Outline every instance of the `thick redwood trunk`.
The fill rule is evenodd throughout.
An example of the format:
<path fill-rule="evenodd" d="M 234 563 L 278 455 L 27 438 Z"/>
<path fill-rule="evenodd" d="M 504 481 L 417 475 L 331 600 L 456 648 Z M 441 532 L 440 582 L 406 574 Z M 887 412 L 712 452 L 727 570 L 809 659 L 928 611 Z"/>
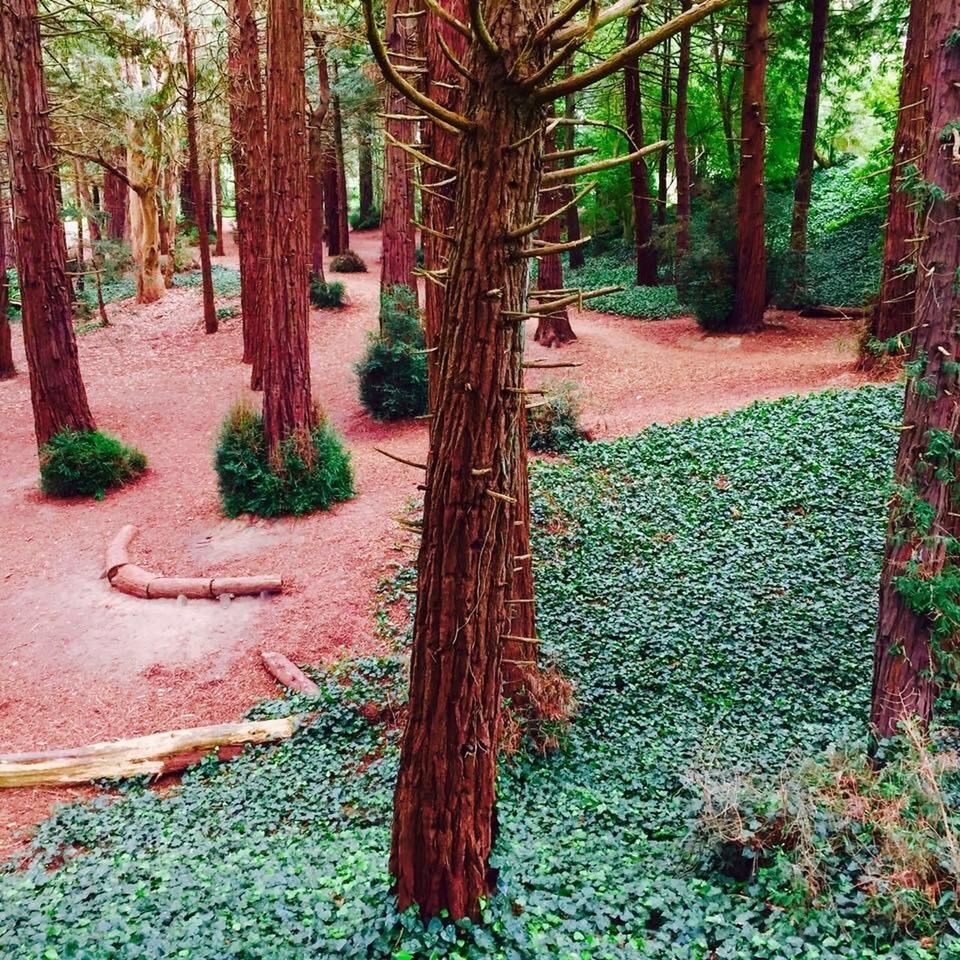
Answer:
<path fill-rule="evenodd" d="M 266 356 L 263 375 L 264 397 L 264 431 L 267 448 L 273 453 L 287 437 L 297 437 L 306 456 L 311 450 L 308 433 L 313 425 L 313 408 L 311 399 L 308 327 L 308 206 L 306 117 L 303 0 L 270 0 L 268 15 L 268 80 L 267 84 L 268 206 L 270 306 Z"/>
<path fill-rule="evenodd" d="M 186 79 L 184 95 L 186 119 L 189 166 L 192 181 L 195 187 L 194 200 L 197 217 L 198 239 L 201 267 L 202 293 L 205 332 L 209 335 L 218 331 L 218 323 L 212 279 L 210 242 L 208 228 L 209 206 L 210 198 L 208 194 L 206 177 L 201 177 L 197 123 L 196 88 L 196 74 L 194 52 L 194 35 L 188 19 L 188 8 L 185 0 L 182 7 L 183 25 L 183 34 L 186 65 Z"/>
<path fill-rule="evenodd" d="M 67 428 L 82 431 L 95 429 L 80 371 L 73 325 L 71 299 L 66 274 L 66 251 L 60 221 L 50 137 L 50 107 L 44 80 L 36 0 L 5 0 L 0 6 L 0 61 L 5 99 L 4 110 L 12 165 L 17 261 L 22 307 L 22 327 L 28 363 L 37 446 L 42 446 L 55 434 Z"/>
<path fill-rule="evenodd" d="M 266 178 L 266 148 L 258 32 L 252 0 L 230 0 L 228 15 L 228 86 L 237 219 L 236 227 L 241 273 L 241 308 L 243 319 L 243 361 L 252 364 L 251 387 L 258 390 L 261 386 L 267 313 L 269 309 L 268 286 L 269 265 Z"/>
<path fill-rule="evenodd" d="M 674 163 L 677 196 L 676 209 L 676 257 L 678 262 L 689 249 L 689 230 L 691 210 L 691 176 L 688 143 L 687 120 L 691 49 L 690 28 L 679 34 L 679 53 L 674 124 Z M 682 9 L 689 9 L 692 0 L 682 0 Z"/>
<path fill-rule="evenodd" d="M 565 216 L 566 224 L 566 238 L 570 243 L 581 239 L 581 229 L 578 205 L 573 205 L 567 211 Z M 569 266 L 573 270 L 583 268 L 585 261 L 584 247 L 574 247 L 569 254 Z M 564 119 L 573 120 L 576 115 L 576 94 L 570 94 L 565 97 L 564 104 Z M 566 133 L 565 149 L 572 152 L 576 147 L 576 126 L 571 123 L 564 126 Z M 573 75 L 573 57 L 567 64 L 567 76 Z M 567 161 L 567 165 L 571 167 L 575 165 L 576 159 L 571 155 Z M 575 187 L 572 187 L 567 199 L 572 200 L 576 192 Z"/>
<path fill-rule="evenodd" d="M 312 112 L 309 133 L 309 150 L 310 156 L 309 189 L 310 217 L 309 232 L 311 275 L 320 281 L 324 281 L 323 254 L 323 244 L 325 228 L 324 149 L 324 123 L 328 115 L 331 95 L 328 69 L 325 51 L 325 37 L 315 30 L 312 34 L 318 81 L 318 104 Z"/>
<path fill-rule="evenodd" d="M 764 236 L 765 199 L 764 162 L 766 136 L 765 119 L 765 82 L 768 48 L 768 26 L 769 0 L 749 0 L 744 57 L 743 91 L 741 117 L 741 146 L 737 201 L 737 231 L 735 265 L 735 292 L 734 307 L 727 329 L 736 332 L 752 332 L 762 328 L 766 299 L 766 252 Z"/>
<path fill-rule="evenodd" d="M 360 218 L 365 221 L 372 216 L 374 208 L 374 182 L 373 175 L 372 128 L 368 117 L 363 117 L 360 121 L 358 136 L 358 177 L 359 211 Z"/>
<path fill-rule="evenodd" d="M 631 164 L 631 177 L 636 257 L 636 284 L 640 286 L 656 285 L 658 281 L 657 253 L 653 245 L 654 211 L 650 188 L 649 170 L 645 158 L 641 157 Z M 644 145 L 641 91 L 638 61 L 624 68 L 624 97 L 627 131 L 636 149 Z M 632 43 L 640 36 L 642 12 L 638 11 L 631 15 L 628 21 L 626 44 Z"/>
<path fill-rule="evenodd" d="M 917 276 L 915 328 L 910 358 L 923 369 L 909 378 L 895 476 L 898 492 L 893 501 L 881 584 L 874 667 L 871 722 L 880 739 L 894 735 L 901 720 L 916 716 L 924 725 L 931 720 L 937 692 L 936 673 L 950 647 L 955 658 L 957 615 L 935 603 L 937 595 L 948 589 L 943 578 L 956 577 L 957 492 L 960 481 L 956 451 L 960 442 L 960 410 L 956 402 L 958 383 L 955 358 L 960 356 L 960 336 L 957 329 L 958 290 L 955 283 L 960 267 L 960 232 L 956 227 L 956 199 L 960 192 L 960 166 L 955 159 L 955 138 L 948 133 L 960 113 L 960 53 L 952 41 L 960 15 L 960 0 L 928 0 L 925 22 L 924 115 L 926 135 L 920 149 L 925 155 L 919 165 L 925 182 L 939 189 L 941 197 L 929 206 L 918 260 L 928 267 Z"/>
<path fill-rule="evenodd" d="M 900 104 L 893 147 L 893 164 L 890 176 L 887 223 L 885 235 L 880 296 L 871 331 L 876 340 L 886 341 L 907 331 L 913 325 L 916 243 L 910 240 L 916 236 L 915 196 L 909 191 L 901 190 L 905 167 L 910 164 L 918 165 L 924 142 L 925 130 L 923 95 L 923 54 L 925 46 L 925 27 L 929 0 L 911 0 L 909 20 L 900 90 Z"/>
<path fill-rule="evenodd" d="M 807 247 L 807 232 L 812 186 L 820 96 L 829 8 L 829 0 L 813 0 L 809 59 L 806 90 L 804 105 L 791 229 L 790 248 L 795 260 L 793 282 L 795 286 L 794 300 L 803 286 L 804 267 Z"/>
<path fill-rule="evenodd" d="M 8 315 L 9 305 L 9 287 L 7 277 L 7 231 L 5 227 L 8 211 L 5 195 L 6 191 L 4 185 L 0 183 L 0 380 L 9 379 L 16 375 L 16 370 L 12 350 L 11 328 Z"/>
<path fill-rule="evenodd" d="M 107 215 L 106 228 L 107 236 L 112 240 L 121 241 L 126 235 L 127 201 L 128 189 L 124 181 L 109 171 L 104 171 L 103 201 L 104 211 Z M 122 151 L 118 151 L 111 161 L 124 172 L 125 164 L 125 158 Z"/>
<path fill-rule="evenodd" d="M 404 285 L 416 293 L 416 237 L 414 201 L 413 166 L 407 153 L 391 141 L 409 144 L 416 140 L 416 123 L 398 118 L 414 113 L 404 95 L 388 85 L 385 96 L 384 189 L 381 223 L 382 233 L 381 291 L 396 285 Z M 419 0 L 387 0 L 386 45 L 396 63 L 408 70 L 421 68 L 416 22 L 404 14 L 419 7 Z"/>
<path fill-rule="evenodd" d="M 220 257 L 225 256 L 224 241 L 223 214 L 223 194 L 221 168 L 221 159 L 218 150 L 213 163 L 213 169 L 215 204 L 215 224 L 216 240 L 213 255 Z"/>

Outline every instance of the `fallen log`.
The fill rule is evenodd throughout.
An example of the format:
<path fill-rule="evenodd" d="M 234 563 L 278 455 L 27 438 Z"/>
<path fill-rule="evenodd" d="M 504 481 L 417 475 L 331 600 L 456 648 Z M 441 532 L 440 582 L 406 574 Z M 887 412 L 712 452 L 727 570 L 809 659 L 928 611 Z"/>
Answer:
<path fill-rule="evenodd" d="M 850 307 L 827 305 L 818 305 L 804 308 L 798 311 L 798 316 L 806 318 L 818 318 L 844 320 L 869 318 L 872 314 L 872 307 Z"/>
<path fill-rule="evenodd" d="M 294 691 L 313 696 L 320 694 L 319 686 L 286 657 L 279 653 L 263 651 L 261 657 L 267 671 L 282 685 Z"/>
<path fill-rule="evenodd" d="M 101 779 L 119 779 L 145 775 L 154 777 L 181 771 L 215 750 L 220 760 L 230 759 L 239 754 L 246 745 L 281 741 L 289 738 L 310 715 L 297 715 L 280 719 L 224 724 L 178 730 L 130 739 L 96 743 L 72 749 L 0 755 L 0 788 L 83 783 Z"/>

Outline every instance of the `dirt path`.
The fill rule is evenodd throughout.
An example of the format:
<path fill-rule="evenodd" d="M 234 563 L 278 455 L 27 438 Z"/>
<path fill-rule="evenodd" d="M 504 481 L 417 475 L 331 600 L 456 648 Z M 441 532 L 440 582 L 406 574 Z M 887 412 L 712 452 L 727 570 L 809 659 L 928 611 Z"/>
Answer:
<path fill-rule="evenodd" d="M 348 652 L 373 652 L 380 648 L 373 617 L 375 585 L 393 561 L 410 555 L 409 541 L 393 520 L 417 494 L 415 472 L 374 452 L 377 444 L 418 460 L 425 456 L 425 427 L 419 423 L 389 426 L 373 423 L 358 407 L 353 366 L 377 317 L 379 236 L 355 234 L 354 245 L 371 272 L 343 276 L 351 303 L 344 311 L 314 312 L 311 320 L 313 392 L 353 451 L 358 496 L 326 514 L 286 521 L 224 520 L 219 512 L 212 458 L 218 427 L 231 403 L 250 394 L 240 355 L 240 320 L 227 320 L 216 337 L 203 335 L 198 290 L 172 290 L 160 303 L 144 307 L 120 304 L 111 308 L 112 326 L 80 337 L 81 364 L 98 425 L 145 450 L 151 463 L 147 478 L 99 503 L 48 501 L 39 494 L 27 376 L 0 385 L 0 719 L 0 751 L 44 749 L 235 718 L 253 702 L 275 690 L 260 668 L 258 650 L 275 648 L 299 662 L 326 662 Z M 577 361 L 584 366 L 559 373 L 582 384 L 586 402 L 584 421 L 598 437 L 629 433 L 649 424 L 729 409 L 759 398 L 860 382 L 852 367 L 855 334 L 851 324 L 772 317 L 776 325 L 755 338 L 704 338 L 690 319 L 648 323 L 587 312 L 573 318 L 580 340 L 557 353 L 530 342 L 530 355 Z M 238 599 L 230 603 L 143 601 L 118 594 L 100 577 L 107 540 L 127 521 L 142 529 L 131 551 L 137 562 L 163 573 L 193 575 L 281 572 L 290 584 L 286 594 L 272 600 Z M 0 854 L 13 846 L 21 829 L 45 815 L 52 802 L 70 799 L 71 790 L 35 790 L 0 792 Z M 25 371 L 22 344 L 15 330 L 18 367 Z"/>

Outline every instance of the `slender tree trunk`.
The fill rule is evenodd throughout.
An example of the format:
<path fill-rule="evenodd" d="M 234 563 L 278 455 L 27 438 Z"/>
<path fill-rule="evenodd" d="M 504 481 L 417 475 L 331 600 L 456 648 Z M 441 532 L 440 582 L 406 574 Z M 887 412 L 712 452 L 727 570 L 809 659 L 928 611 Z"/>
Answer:
<path fill-rule="evenodd" d="M 197 213 L 198 243 L 201 265 L 202 293 L 205 333 L 210 334 L 217 333 L 218 326 L 212 277 L 211 255 L 208 228 L 209 211 L 208 206 L 209 199 L 206 181 L 200 175 L 196 96 L 196 75 L 193 32 L 189 22 L 189 12 L 187 0 L 183 0 L 182 14 L 183 20 L 183 32 L 186 66 L 186 80 L 184 96 L 187 133 L 188 159 L 192 182 L 197 187 L 194 198 Z"/>
<path fill-rule="evenodd" d="M 648 167 L 644 157 L 631 163 L 631 176 L 636 258 L 636 283 L 639 287 L 656 285 L 658 281 L 657 253 L 653 243 L 654 214 Z M 624 96 L 627 132 L 637 149 L 644 144 L 640 75 L 637 61 L 624 68 Z M 629 16 L 626 43 L 634 42 L 640 35 L 642 11 L 638 11 Z"/>
<path fill-rule="evenodd" d="M 97 243 L 101 238 L 100 224 L 98 218 L 99 209 L 97 203 L 96 190 L 91 196 L 91 186 L 81 163 L 78 168 L 80 207 L 87 219 L 89 238 L 92 244 Z"/>
<path fill-rule="evenodd" d="M 579 209 L 577 205 L 573 205 L 566 211 L 566 231 L 567 241 L 574 242 L 581 239 L 581 230 Z M 572 270 L 583 268 L 585 261 L 585 256 L 583 247 L 574 247 L 569 254 L 569 265 Z M 576 117 L 576 94 L 570 94 L 565 97 L 564 106 L 564 117 L 570 121 Z M 574 151 L 576 143 L 576 127 L 572 123 L 565 125 L 566 135 L 565 149 Z M 573 57 L 567 63 L 566 73 L 569 77 L 573 72 Z M 574 166 L 576 161 L 574 157 L 570 155 L 565 164 L 570 167 Z M 577 191 L 572 186 L 567 199 L 572 200 Z"/>
<path fill-rule="evenodd" d="M 871 720 L 876 735 L 883 739 L 895 734 L 901 721 L 915 716 L 925 725 L 931 720 L 937 693 L 936 674 L 946 655 L 956 658 L 956 614 L 934 606 L 936 594 L 949 592 L 942 579 L 957 576 L 956 543 L 960 529 L 955 508 L 960 481 L 956 451 L 960 443 L 960 409 L 956 401 L 958 386 L 956 359 L 960 354 L 960 335 L 957 327 L 958 295 L 956 280 L 960 266 L 960 235 L 955 222 L 960 183 L 956 123 L 960 113 L 960 54 L 952 41 L 960 18 L 960 0 L 928 0 L 924 28 L 926 54 L 921 89 L 925 90 L 923 158 L 918 164 L 925 182 L 938 188 L 941 196 L 920 212 L 923 232 L 919 261 L 928 267 L 917 274 L 915 330 L 910 358 L 923 369 L 909 378 L 895 476 L 898 494 L 893 498 L 881 584 L 875 652 Z M 926 610 L 907 603 L 905 581 L 922 586 L 932 605 Z M 914 96 L 904 84 L 903 96 Z"/>
<path fill-rule="evenodd" d="M 414 272 L 416 268 L 416 239 L 413 174 L 409 155 L 391 141 L 409 144 L 416 139 L 416 123 L 398 118 L 412 113 L 403 94 L 388 85 L 385 97 L 384 190 L 381 222 L 382 232 L 381 291 L 396 285 L 404 285 L 417 294 L 417 284 Z M 419 8 L 419 0 L 387 0 L 386 45 L 396 63 L 408 69 L 420 68 L 416 22 L 403 14 Z"/>
<path fill-rule="evenodd" d="M 728 166 L 731 176 L 734 176 L 737 170 L 736 151 L 736 139 L 733 127 L 733 111 L 730 93 L 724 84 L 724 54 L 725 44 L 716 16 L 712 14 L 709 19 L 712 39 L 711 50 L 713 61 L 713 79 L 718 108 L 724 133 Z"/>
<path fill-rule="evenodd" d="M 320 281 L 324 282 L 323 254 L 324 220 L 324 195 L 323 172 L 324 155 L 323 140 L 323 126 L 329 111 L 331 95 L 327 65 L 324 48 L 325 40 L 321 33 L 314 31 L 312 35 L 317 66 L 319 95 L 317 108 L 312 111 L 309 141 L 310 163 L 309 185 L 310 221 L 311 275 Z"/>
<path fill-rule="evenodd" d="M 331 109 L 330 116 L 330 130 L 324 140 L 324 149 L 322 161 L 322 173 L 325 227 L 328 256 L 332 257 L 344 253 L 347 249 L 341 228 L 340 203 L 341 195 L 339 183 L 338 156 L 334 127 L 336 123 L 337 113 Z M 329 91 L 329 66 L 325 51 L 322 47 L 317 50 L 318 66 L 322 89 L 326 78 L 326 86 Z"/>
<path fill-rule="evenodd" d="M 84 234 L 84 204 L 81 189 L 81 161 L 74 159 L 74 193 L 77 212 L 77 227 L 76 282 L 75 286 L 78 291 L 83 291 L 85 287 L 85 262 L 86 258 Z"/>
<path fill-rule="evenodd" d="M 745 60 L 741 117 L 741 156 L 737 200 L 737 231 L 735 273 L 735 302 L 728 329 L 737 332 L 752 332 L 762 328 L 766 299 L 766 252 L 764 236 L 765 198 L 764 169 L 765 139 L 765 81 L 768 46 L 768 26 L 769 0 L 748 0 L 748 15 L 744 56 Z"/>
<path fill-rule="evenodd" d="M 232 150 L 236 194 L 237 234 L 241 272 L 241 309 L 243 317 L 243 361 L 252 364 L 251 388 L 261 388 L 267 313 L 269 309 L 269 263 L 266 180 L 266 146 L 258 32 L 252 0 L 230 0 L 228 14 L 228 85 Z"/>
<path fill-rule="evenodd" d="M 916 234 L 915 197 L 908 191 L 900 190 L 905 168 L 911 164 L 919 165 L 925 134 L 923 94 L 923 55 L 925 43 L 925 27 L 929 0 L 911 0 L 900 90 L 900 104 L 893 148 L 893 163 L 889 184 L 888 214 L 884 245 L 880 298 L 872 323 L 872 334 L 877 340 L 885 341 L 904 333 L 913 326 L 917 244 L 910 241 Z"/>
<path fill-rule="evenodd" d="M 668 141 L 670 134 L 671 104 L 671 43 L 669 39 L 663 44 L 662 51 L 661 93 L 660 106 L 660 141 Z M 665 227 L 668 198 L 669 158 L 667 150 L 660 150 L 658 158 L 658 194 L 656 216 L 658 226 Z"/>
<path fill-rule="evenodd" d="M 6 227 L 8 220 L 8 211 L 5 185 L 0 182 L 0 380 L 10 379 L 17 375 L 12 350 L 11 326 L 9 320 L 9 288 L 7 272 L 7 261 L 8 257 L 7 242 L 8 231 Z"/>
<path fill-rule="evenodd" d="M 790 250 L 795 260 L 792 281 L 794 287 L 792 299 L 796 303 L 804 284 L 808 223 L 812 186 L 820 96 L 829 8 L 829 0 L 812 0 L 813 7 L 812 14 L 810 48 L 806 91 L 804 105 L 790 238 Z"/>
<path fill-rule="evenodd" d="M 71 300 L 66 274 L 66 251 L 59 219 L 53 154 L 50 143 L 50 109 L 43 72 L 37 0 L 5 0 L 0 6 L 0 59 L 6 126 L 11 158 L 18 270 L 22 308 L 22 327 L 29 372 L 36 438 L 39 448 L 64 428 L 86 432 L 95 428 L 80 371 L 73 322 Z"/>
<path fill-rule="evenodd" d="M 282 441 L 295 436 L 305 457 L 312 455 L 309 433 L 315 421 L 311 398 L 308 325 L 308 207 L 306 113 L 303 0 L 269 0 L 268 21 L 267 143 L 268 153 L 268 220 L 270 263 L 270 309 L 264 380 L 264 431 L 267 448 L 274 454 Z"/>
<path fill-rule="evenodd" d="M 162 175 L 161 185 L 163 200 L 161 216 L 161 228 L 167 239 L 167 249 L 163 267 L 164 286 L 168 289 L 172 289 L 176 268 L 176 197 L 177 177 L 172 161 L 166 166 Z"/>
<path fill-rule="evenodd" d="M 363 116 L 360 121 L 358 135 L 358 177 L 359 199 L 359 213 L 361 220 L 367 220 L 372 216 L 374 209 L 373 157 L 372 150 L 372 127 L 368 117 Z"/>
<path fill-rule="evenodd" d="M 349 217 L 345 159 L 341 109 L 339 95 L 333 94 L 331 99 L 334 145 L 336 160 L 337 217 L 336 222 L 336 228 L 339 234 L 339 245 L 342 252 L 348 251 L 350 246 L 349 231 Z M 331 77 L 335 87 L 338 77 L 338 71 L 336 60 L 331 63 Z"/>
<path fill-rule="evenodd" d="M 687 124 L 688 95 L 691 55 L 691 37 L 689 28 L 682 31 L 679 36 L 679 55 L 677 79 L 676 102 L 674 121 L 674 163 L 677 193 L 676 214 L 676 259 L 678 264 L 689 248 L 689 231 L 691 211 L 691 175 L 688 145 Z M 692 0 L 682 0 L 682 7 L 685 11 L 690 7 Z"/>
<path fill-rule="evenodd" d="M 119 241 L 123 240 L 126 234 L 125 228 L 127 216 L 127 186 L 122 180 L 109 171 L 104 171 L 103 205 L 107 216 L 106 230 L 108 237 L 112 240 Z M 114 164 L 122 170 L 126 169 L 123 151 L 118 151 L 113 158 Z"/>
<path fill-rule="evenodd" d="M 215 199 L 215 222 L 216 240 L 213 255 L 219 257 L 225 256 L 223 218 L 223 195 L 220 152 L 218 147 L 213 164 Z"/>
<path fill-rule="evenodd" d="M 188 164 L 181 172 L 180 185 L 180 219 L 185 230 L 197 225 L 197 214 L 195 201 L 196 189 L 196 181 Z"/>

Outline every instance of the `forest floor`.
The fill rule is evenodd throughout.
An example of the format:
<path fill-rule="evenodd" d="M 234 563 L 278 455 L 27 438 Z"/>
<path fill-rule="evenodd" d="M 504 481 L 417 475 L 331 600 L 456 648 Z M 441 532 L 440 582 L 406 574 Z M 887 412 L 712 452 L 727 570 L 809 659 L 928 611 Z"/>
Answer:
<path fill-rule="evenodd" d="M 146 451 L 151 467 L 142 481 L 97 501 L 50 501 L 39 493 L 28 382 L 19 330 L 14 335 L 20 377 L 0 386 L 0 557 L 0 751 L 40 750 L 236 719 L 253 703 L 276 692 L 257 655 L 264 649 L 278 650 L 296 662 L 325 663 L 349 653 L 375 653 L 385 645 L 375 628 L 376 586 L 395 561 L 410 557 L 410 539 L 395 522 L 417 495 L 414 471 L 375 452 L 376 445 L 418 461 L 425 457 L 426 427 L 420 422 L 384 426 L 369 419 L 358 403 L 353 367 L 377 321 L 379 234 L 354 234 L 353 243 L 370 272 L 338 276 L 346 285 L 350 305 L 339 311 L 313 311 L 311 321 L 313 392 L 352 451 L 358 496 L 324 514 L 293 520 L 223 519 L 211 459 L 220 423 L 233 402 L 252 395 L 241 356 L 240 319 L 226 320 L 216 336 L 204 335 L 199 289 L 173 289 L 156 305 L 114 304 L 109 308 L 110 326 L 79 337 L 82 370 L 98 425 Z M 854 367 L 855 325 L 770 313 L 767 330 L 752 338 L 704 336 L 691 318 L 646 322 L 585 311 L 571 317 L 580 340 L 554 352 L 528 341 L 529 354 L 583 364 L 561 374 L 580 385 L 584 426 L 596 438 L 630 434 L 647 425 L 739 408 L 754 400 L 864 382 Z M 123 524 L 133 522 L 141 530 L 130 551 L 134 562 L 167 575 L 282 573 L 286 592 L 274 599 L 242 598 L 230 602 L 142 600 L 119 594 L 101 576 L 106 545 Z M 16 847 L 25 829 L 83 790 L 39 788 L 0 792 L 0 856 Z M 236 267 L 235 253 L 216 262 Z"/>

